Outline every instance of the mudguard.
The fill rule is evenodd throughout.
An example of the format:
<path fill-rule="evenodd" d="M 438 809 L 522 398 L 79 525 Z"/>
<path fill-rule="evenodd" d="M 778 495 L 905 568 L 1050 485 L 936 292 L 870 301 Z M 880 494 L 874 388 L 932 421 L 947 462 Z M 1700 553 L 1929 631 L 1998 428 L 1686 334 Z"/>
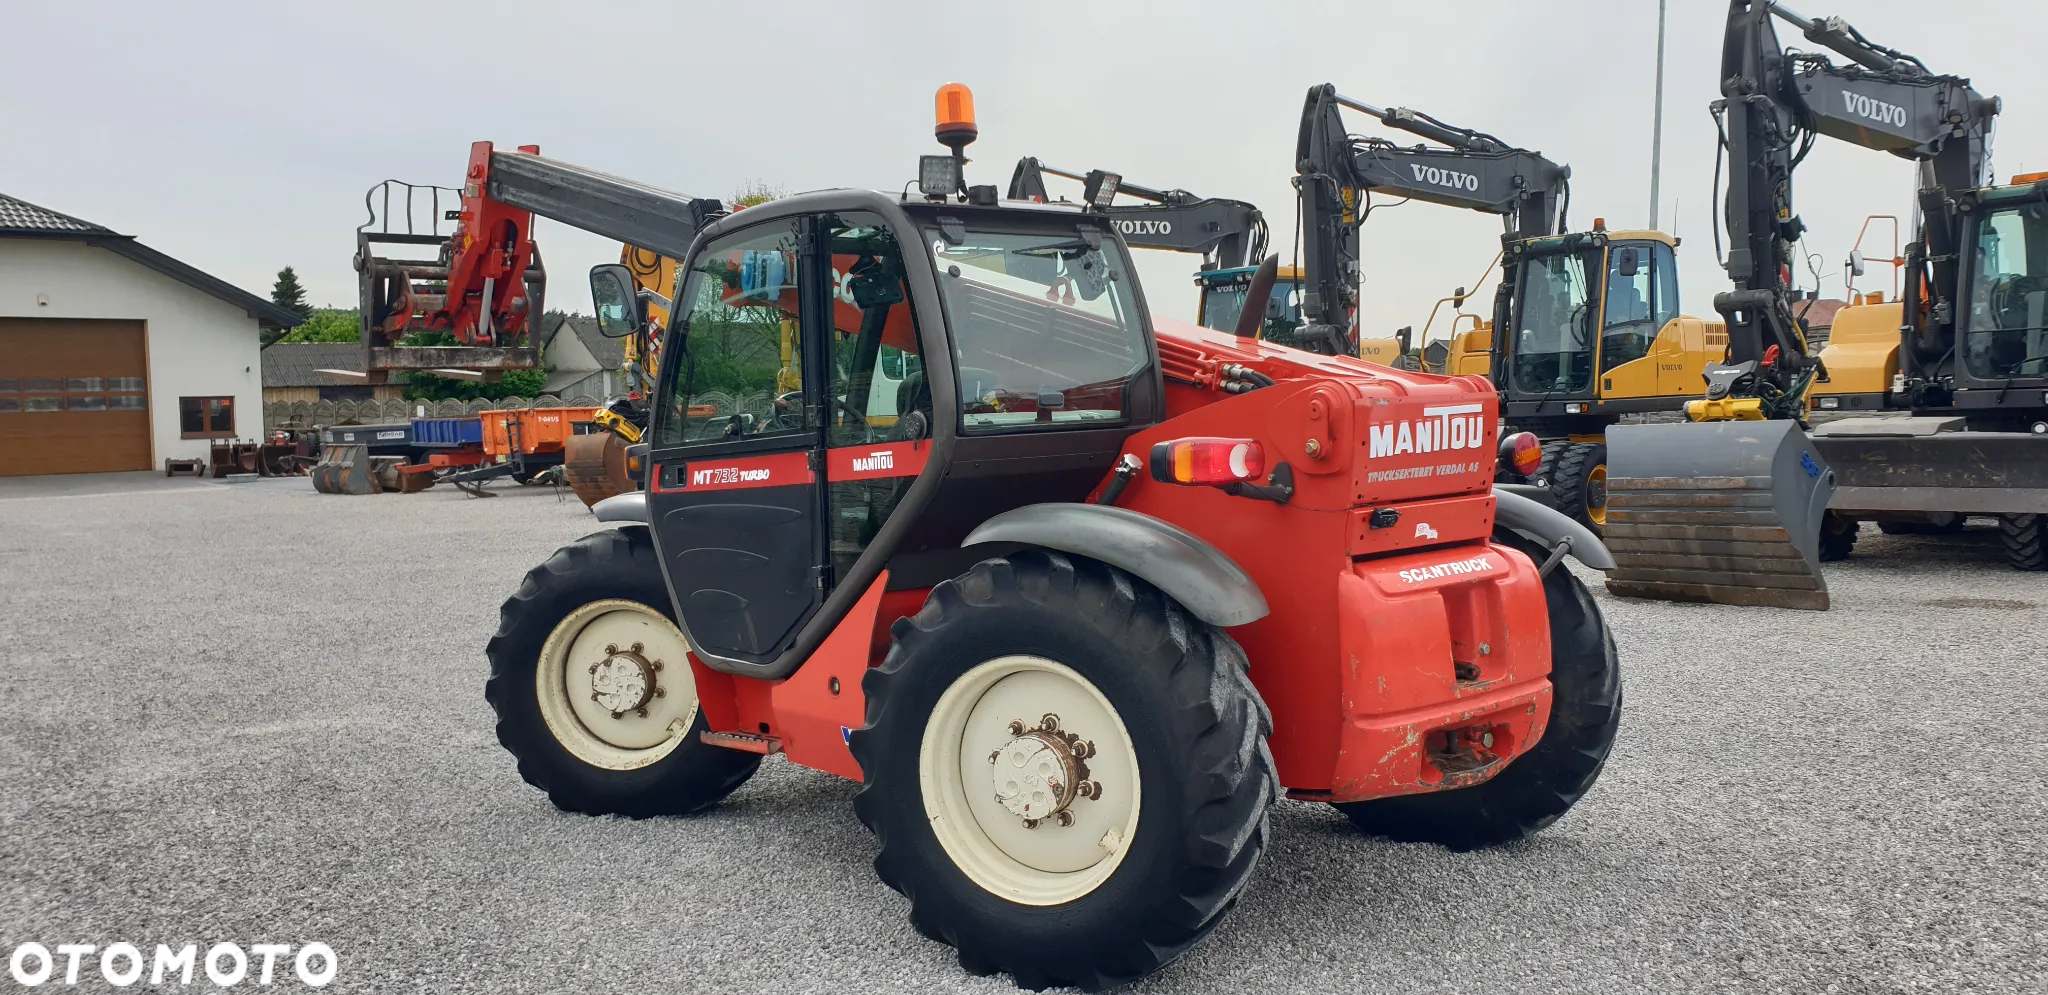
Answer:
<path fill-rule="evenodd" d="M 601 499 L 590 508 L 600 522 L 651 524 L 644 491 L 634 491 Z"/>
<path fill-rule="evenodd" d="M 1518 492 L 1523 489 L 1536 490 L 1525 485 L 1495 485 L 1494 492 L 1496 503 L 1496 522 L 1500 525 L 1528 535 L 1553 548 L 1560 539 L 1570 539 L 1569 553 L 1590 568 L 1605 571 L 1615 569 L 1616 563 L 1600 537 L 1578 522 L 1539 500 Z"/>
<path fill-rule="evenodd" d="M 1221 627 L 1242 625 L 1265 617 L 1270 610 L 1262 593 L 1247 571 L 1202 539 L 1158 518 L 1120 508 L 1094 504 L 1046 503 L 1025 506 L 994 516 L 974 529 L 960 544 L 965 547 L 983 543 L 1017 542 L 1089 557 L 1131 573 L 1160 589 L 1204 622 Z"/>

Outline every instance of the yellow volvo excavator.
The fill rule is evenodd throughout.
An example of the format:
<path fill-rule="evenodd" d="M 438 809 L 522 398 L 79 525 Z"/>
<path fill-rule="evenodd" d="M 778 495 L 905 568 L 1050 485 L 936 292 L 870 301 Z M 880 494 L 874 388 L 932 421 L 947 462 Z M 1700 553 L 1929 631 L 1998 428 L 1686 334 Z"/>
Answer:
<path fill-rule="evenodd" d="M 1713 104 L 1729 162 L 1727 268 L 1736 288 L 1714 299 L 1728 329 L 1727 356 L 1706 369 L 1704 396 L 1687 405 L 1688 425 L 1625 426 L 1610 433 L 1610 590 L 1628 596 L 1815 609 L 1831 604 L 1819 562 L 1848 555 L 1860 515 L 1908 511 L 2000 514 L 2014 567 L 2043 568 L 2041 516 L 2048 513 L 2048 371 L 2043 371 L 2048 253 L 2032 251 L 2036 230 L 2048 246 L 2048 183 L 1985 186 L 1987 137 L 2000 102 L 1977 94 L 1965 78 L 1934 73 L 1913 56 L 1876 44 L 1839 18 L 1806 18 L 1771 0 L 1730 0 L 1721 71 L 1723 99 Z M 1828 354 L 1811 350 L 1789 283 L 1793 250 L 1805 228 L 1792 208 L 1792 172 L 1820 135 L 1892 153 L 1920 166 L 1919 230 L 1906 252 L 1904 300 L 1845 308 L 1836 315 Z M 1808 434 L 1804 420 L 1816 399 L 1822 409 L 1898 410 L 1894 416 L 1834 420 Z M 1780 20 L 1846 64 L 1818 52 L 1788 52 L 1775 35 Z"/>
<path fill-rule="evenodd" d="M 1501 395 L 1503 416 L 1511 430 L 1535 433 L 1543 443 L 1543 459 L 1533 480 L 1538 496 L 1597 531 L 1606 525 L 1606 430 L 1631 414 L 1678 411 L 1697 394 L 1705 366 L 1721 357 L 1727 343 L 1724 326 L 1680 313 L 1674 238 L 1656 230 L 1609 231 L 1599 218 L 1590 231 L 1568 232 L 1569 168 L 1482 132 L 1452 126 L 1419 111 L 1380 108 L 1344 97 L 1325 84 L 1311 89 L 1303 113 L 1298 150 L 1311 321 L 1333 324 L 1339 306 L 1356 308 L 1359 230 L 1375 193 L 1498 214 L 1505 220 L 1500 280 L 1490 320 L 1468 315 L 1454 320 L 1451 347 L 1436 372 L 1489 375 Z M 1339 112 L 1346 107 L 1436 143 L 1407 146 L 1347 133 Z M 1468 295 L 1461 291 L 1449 299 L 1460 308 Z"/>

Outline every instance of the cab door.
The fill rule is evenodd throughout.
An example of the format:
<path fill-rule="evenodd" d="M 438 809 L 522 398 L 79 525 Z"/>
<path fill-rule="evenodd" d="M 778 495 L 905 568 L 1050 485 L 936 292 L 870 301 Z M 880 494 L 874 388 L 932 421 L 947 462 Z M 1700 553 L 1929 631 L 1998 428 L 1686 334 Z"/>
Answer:
<path fill-rule="evenodd" d="M 770 221 L 719 237 L 695 254 L 687 271 L 680 272 L 651 441 L 648 503 L 654 537 L 684 630 L 698 654 L 746 664 L 766 664 L 780 655 L 819 606 L 828 583 L 824 516 L 821 354 L 828 277 L 820 264 L 817 219 L 808 216 Z"/>

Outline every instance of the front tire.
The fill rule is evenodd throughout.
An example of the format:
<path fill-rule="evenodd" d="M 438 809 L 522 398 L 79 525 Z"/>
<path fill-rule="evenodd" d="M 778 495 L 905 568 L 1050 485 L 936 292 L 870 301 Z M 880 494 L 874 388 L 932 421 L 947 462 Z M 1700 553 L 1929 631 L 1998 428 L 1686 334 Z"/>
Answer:
<path fill-rule="evenodd" d="M 1821 562 L 1839 562 L 1849 558 L 1858 539 L 1860 531 L 1860 522 L 1829 510 L 1824 515 L 1819 534 L 1818 557 Z"/>
<path fill-rule="evenodd" d="M 1607 482 L 1606 448 L 1602 443 L 1568 443 L 1554 444 L 1545 451 L 1543 463 L 1538 472 L 1550 490 L 1554 507 L 1598 534 L 1603 532 L 1607 514 Z"/>
<path fill-rule="evenodd" d="M 497 716 L 498 741 L 515 756 L 521 777 L 565 811 L 641 818 L 695 812 L 724 798 L 752 775 L 761 759 L 758 755 L 702 743 L 700 735 L 705 729 L 685 640 L 675 624 L 657 556 L 646 527 L 629 527 L 598 532 L 565 546 L 531 571 L 501 609 L 501 625 L 485 650 L 492 669 L 484 693 Z"/>
<path fill-rule="evenodd" d="M 1228 635 L 1202 624 L 1149 584 L 1094 561 L 1035 549 L 978 564 L 963 576 L 938 585 L 918 615 L 896 621 L 886 661 L 865 676 L 866 722 L 849 741 L 865 777 L 854 810 L 882 844 L 874 866 L 883 882 L 910 898 L 912 923 L 924 935 L 957 948 L 961 966 L 976 974 L 1007 972 L 1025 989 L 1064 985 L 1094 990 L 1140 978 L 1175 958 L 1212 930 L 1236 899 L 1263 849 L 1277 778 L 1266 742 L 1272 719 L 1249 681 L 1242 651 Z M 1051 788 L 1061 778 L 1080 790 Z"/>
<path fill-rule="evenodd" d="M 1468 851 L 1523 840 L 1558 820 L 1588 792 L 1603 768 L 1619 727 L 1623 689 L 1612 636 L 1587 588 L 1568 569 L 1555 569 L 1544 578 L 1552 651 L 1552 711 L 1541 741 L 1491 779 L 1470 787 L 1336 805 L 1360 830 L 1402 843 L 1435 843 L 1455 851 Z M 1518 549 L 1539 563 L 1548 555 L 1545 550 L 1513 533 L 1497 533 L 1493 541 Z"/>

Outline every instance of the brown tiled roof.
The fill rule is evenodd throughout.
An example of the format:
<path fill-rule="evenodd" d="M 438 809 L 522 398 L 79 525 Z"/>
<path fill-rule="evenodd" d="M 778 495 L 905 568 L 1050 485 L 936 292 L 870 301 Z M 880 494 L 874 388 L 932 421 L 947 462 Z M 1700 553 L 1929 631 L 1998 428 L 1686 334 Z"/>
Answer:
<path fill-rule="evenodd" d="M 316 372 L 321 369 L 361 370 L 363 365 L 363 349 L 358 343 L 276 343 L 262 351 L 262 386 L 267 388 L 332 386 L 367 383 L 363 378 L 338 377 Z"/>
<path fill-rule="evenodd" d="M 1818 299 L 1810 301 L 1797 301 L 1792 304 L 1792 311 L 1795 316 L 1804 318 L 1808 327 L 1817 329 L 1830 327 L 1837 312 L 1848 305 L 1846 301 L 1831 299 Z"/>
<path fill-rule="evenodd" d="M 0 193 L 0 232 L 63 232 L 113 234 L 109 229 L 5 195 Z"/>

